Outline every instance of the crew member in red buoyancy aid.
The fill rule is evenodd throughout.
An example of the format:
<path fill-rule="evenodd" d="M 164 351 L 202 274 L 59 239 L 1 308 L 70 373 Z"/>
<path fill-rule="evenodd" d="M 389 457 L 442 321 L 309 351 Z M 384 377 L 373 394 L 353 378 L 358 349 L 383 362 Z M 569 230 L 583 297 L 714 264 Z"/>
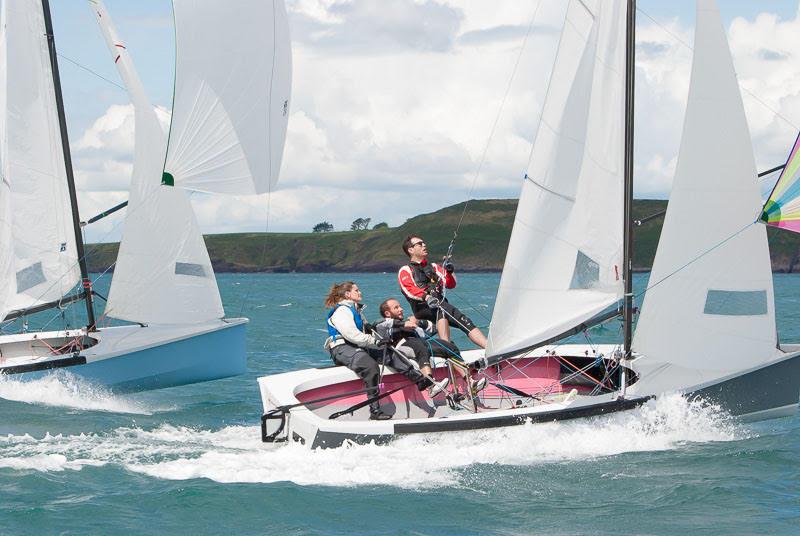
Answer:
<path fill-rule="evenodd" d="M 361 313 L 362 294 L 357 285 L 350 280 L 332 286 L 325 301 L 325 306 L 330 307 L 326 323 L 329 334 L 324 346 L 330 353 L 331 357 L 336 364 L 345 366 L 353 371 L 363 380 L 368 391 L 366 396 L 373 398 L 379 394 L 380 371 L 379 364 L 381 362 L 404 375 L 422 391 L 434 383 L 424 376 L 407 361 L 402 361 L 387 347 L 391 341 L 368 333 L 369 325 L 365 322 Z M 374 401 L 369 406 L 371 420 L 386 420 L 392 416 L 383 412 L 378 401 Z"/>
<path fill-rule="evenodd" d="M 480 329 L 469 318 L 443 298 L 443 290 L 455 288 L 456 284 L 453 265 L 448 261 L 444 266 L 428 262 L 428 251 L 425 241 L 417 235 L 410 235 L 403 241 L 402 249 L 410 259 L 409 264 L 401 267 L 398 273 L 398 281 L 402 292 L 410 304 L 415 318 L 436 322 L 438 336 L 443 340 L 450 341 L 450 326 L 457 327 L 467 334 L 470 340 L 481 348 L 486 348 L 487 339 Z"/>

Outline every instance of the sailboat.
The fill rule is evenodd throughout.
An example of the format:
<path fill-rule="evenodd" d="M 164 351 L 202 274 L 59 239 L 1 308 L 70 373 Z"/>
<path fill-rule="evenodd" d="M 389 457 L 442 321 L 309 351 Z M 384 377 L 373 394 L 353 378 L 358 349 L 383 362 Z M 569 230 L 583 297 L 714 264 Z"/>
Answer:
<path fill-rule="evenodd" d="M 262 434 L 263 441 L 295 440 L 314 447 L 332 447 L 347 442 L 383 442 L 408 434 L 466 430 L 580 418 L 631 410 L 666 394 L 676 393 L 718 404 L 732 414 L 754 419 L 788 415 L 797 411 L 800 394 L 800 345 L 779 344 L 776 328 L 772 278 L 765 226 L 758 223 L 761 204 L 749 131 L 722 21 L 714 0 L 698 0 L 693 67 L 678 162 L 663 229 L 635 332 L 632 282 L 633 98 L 635 2 L 576 0 L 569 3 L 540 124 L 524 182 L 498 291 L 486 351 L 466 351 L 463 356 L 490 385 L 470 401 L 430 399 L 399 375 L 384 373 L 382 407 L 393 419 L 370 422 L 364 402 L 363 385 L 348 368 L 336 367 L 291 372 L 258 378 L 263 405 Z M 561 343 L 567 337 L 621 316 L 624 322 L 620 344 L 593 345 Z M 436 378 L 448 376 L 447 365 L 435 368 Z"/>
<path fill-rule="evenodd" d="M 121 244 L 103 317 L 127 321 L 127 325 L 102 327 L 95 316 L 93 287 L 86 265 L 49 4 L 47 0 L 6 0 L 2 5 L 0 28 L 0 137 L 0 318 L 4 323 L 53 308 L 84 301 L 88 322 L 84 328 L 0 334 L 0 374 L 31 380 L 58 368 L 119 392 L 154 389 L 228 377 L 246 371 L 245 318 L 226 318 L 209 257 L 189 200 L 189 191 L 232 194 L 261 194 L 275 187 L 280 168 L 288 118 L 292 61 L 284 1 L 242 0 L 235 11 L 216 1 L 177 0 L 173 2 L 176 37 L 175 91 L 169 133 L 163 130 L 102 1 L 88 0 L 136 111 L 134 167 Z"/>

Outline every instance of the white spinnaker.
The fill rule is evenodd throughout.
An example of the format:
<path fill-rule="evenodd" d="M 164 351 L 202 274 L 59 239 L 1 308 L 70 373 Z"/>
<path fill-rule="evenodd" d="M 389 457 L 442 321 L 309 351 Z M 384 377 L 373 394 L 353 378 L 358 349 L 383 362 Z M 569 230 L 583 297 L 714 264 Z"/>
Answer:
<path fill-rule="evenodd" d="M 88 3 L 95 14 L 109 49 L 134 105 L 135 113 L 135 143 L 134 166 L 124 230 L 105 313 L 115 318 L 144 323 L 173 324 L 195 323 L 224 316 L 220 295 L 206 248 L 186 192 L 181 189 L 160 185 L 166 148 L 166 136 L 146 95 L 126 49 L 117 35 L 103 2 L 93 0 Z"/>
<path fill-rule="evenodd" d="M 3 315 L 9 310 L 26 308 L 41 303 L 56 300 L 70 291 L 80 279 L 71 208 L 58 118 L 50 59 L 41 2 L 37 0 L 3 1 L 4 49 L 3 109 L 3 177 L 6 191 L 1 225 L 5 227 L 0 243 L 5 255 L 13 248 L 13 266 L 8 270 L 0 269 L 1 284 L 10 294 Z"/>
<path fill-rule="evenodd" d="M 533 345 L 563 332 L 590 318 L 616 302 L 622 296 L 624 99 L 625 55 L 625 2 L 592 2 L 570 1 L 553 72 L 526 179 L 523 186 L 503 271 L 489 334 L 488 356 L 503 354 Z"/>
<path fill-rule="evenodd" d="M 687 378 L 683 385 L 695 385 L 753 367 L 775 357 L 778 353 L 771 268 L 765 226 L 752 224 L 761 207 L 752 147 L 738 83 L 720 14 L 713 0 L 699 0 L 691 81 L 677 166 L 666 216 L 649 282 L 653 287 L 646 293 L 632 346 L 652 364 L 664 363 L 663 373 L 644 378 L 647 382 L 670 378 Z"/>
<path fill-rule="evenodd" d="M 233 3 L 214 0 L 173 0 L 176 30 L 176 83 L 165 173 L 173 175 L 175 185 L 189 189 L 216 193 L 241 194 L 265 193 L 273 189 L 278 179 L 287 127 L 291 86 L 291 54 L 287 16 L 283 0 L 238 0 Z"/>

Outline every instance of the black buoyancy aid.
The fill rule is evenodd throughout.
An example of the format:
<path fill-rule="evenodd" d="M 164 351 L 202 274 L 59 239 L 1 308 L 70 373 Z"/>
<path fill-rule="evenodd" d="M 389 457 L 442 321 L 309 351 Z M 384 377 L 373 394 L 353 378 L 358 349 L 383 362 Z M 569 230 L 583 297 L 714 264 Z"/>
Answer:
<path fill-rule="evenodd" d="M 421 263 L 411 262 L 409 264 L 414 282 L 419 288 L 426 289 L 434 289 L 441 292 L 442 283 L 432 263 L 428 263 L 427 260 L 423 260 Z"/>

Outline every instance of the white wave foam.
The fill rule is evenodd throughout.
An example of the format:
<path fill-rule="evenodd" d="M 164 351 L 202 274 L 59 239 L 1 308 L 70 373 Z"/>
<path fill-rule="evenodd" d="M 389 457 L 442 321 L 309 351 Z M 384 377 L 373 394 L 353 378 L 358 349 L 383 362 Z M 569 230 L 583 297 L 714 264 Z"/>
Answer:
<path fill-rule="evenodd" d="M 164 425 L 154 429 L 120 428 L 110 433 L 73 436 L 48 436 L 38 441 L 28 435 L 0 438 L 0 467 L 28 468 L 46 471 L 81 468 L 86 465 L 118 464 L 131 471 L 159 478 L 176 480 L 203 478 L 225 483 L 290 481 L 300 485 L 322 485 L 339 486 L 384 485 L 418 489 L 463 485 L 463 470 L 476 464 L 520 466 L 551 463 L 569 463 L 634 451 L 659 451 L 680 448 L 683 444 L 735 440 L 747 437 L 746 431 L 738 427 L 719 409 L 674 396 L 662 398 L 635 411 L 596 419 L 520 426 L 471 432 L 405 437 L 389 445 L 349 445 L 336 449 L 312 451 L 299 444 L 265 445 L 260 442 L 258 427 L 233 426 L 214 431 Z"/>
<path fill-rule="evenodd" d="M 65 371 L 59 371 L 34 380 L 17 380 L 12 377 L 0 375 L 0 397 L 7 400 L 41 405 L 65 407 L 83 410 L 150 415 L 154 412 L 164 410 L 147 408 L 144 404 L 113 394 L 110 390 L 87 381 Z"/>

